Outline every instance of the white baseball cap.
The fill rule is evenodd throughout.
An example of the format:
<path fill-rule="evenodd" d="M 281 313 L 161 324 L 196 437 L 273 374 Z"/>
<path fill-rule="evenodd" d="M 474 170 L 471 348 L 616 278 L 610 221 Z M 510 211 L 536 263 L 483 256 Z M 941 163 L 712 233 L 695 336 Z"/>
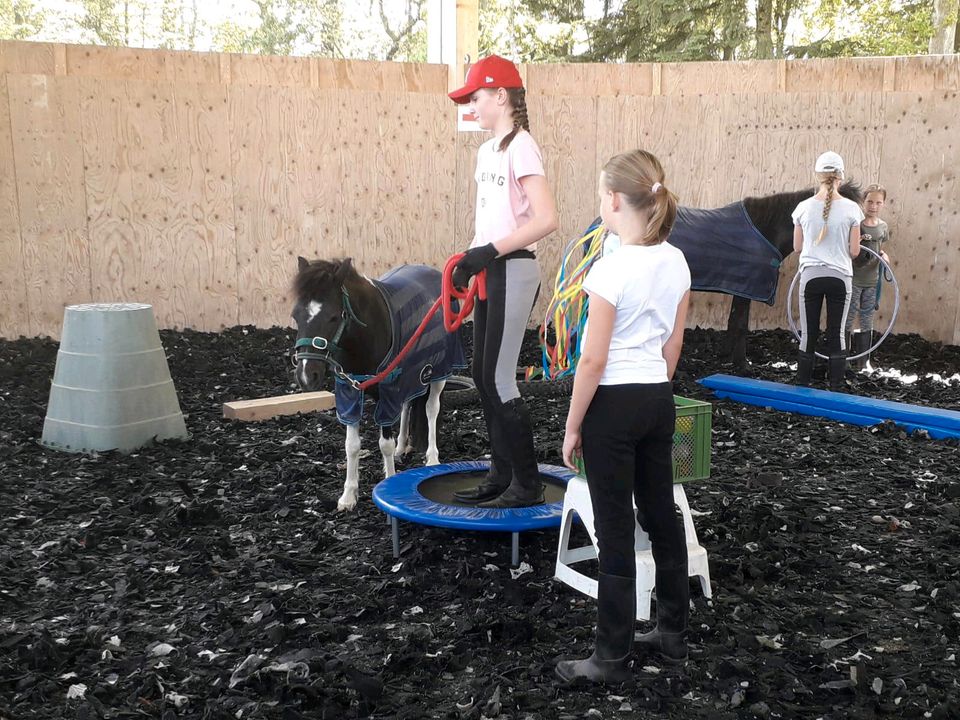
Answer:
<path fill-rule="evenodd" d="M 821 154 L 817 159 L 815 165 L 815 172 L 837 172 L 842 176 L 844 172 L 844 163 L 842 157 L 836 152 L 828 151 Z"/>

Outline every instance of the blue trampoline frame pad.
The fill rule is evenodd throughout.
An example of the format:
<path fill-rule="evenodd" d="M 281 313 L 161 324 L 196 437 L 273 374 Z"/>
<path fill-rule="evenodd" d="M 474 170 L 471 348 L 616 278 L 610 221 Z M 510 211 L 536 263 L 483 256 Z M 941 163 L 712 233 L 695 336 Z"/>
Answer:
<path fill-rule="evenodd" d="M 934 439 L 960 438 L 960 412 L 938 408 L 933 408 L 842 393 L 720 374 L 715 374 L 698 381 L 719 397 L 759 406 L 806 415 L 824 417 L 852 424 L 867 426 L 874 425 L 890 420 L 910 431 L 922 428 Z"/>
<path fill-rule="evenodd" d="M 560 526 L 563 502 L 558 502 L 530 507 L 497 509 L 445 505 L 426 498 L 417 491 L 423 481 L 447 474 L 471 472 L 478 472 L 478 482 L 482 480 L 490 465 L 488 461 L 461 461 L 406 470 L 383 480 L 373 490 L 372 497 L 375 505 L 389 516 L 397 519 L 430 526 L 475 531 L 509 532 L 514 533 Z M 565 485 L 576 473 L 564 467 L 540 463 L 539 472 Z"/>

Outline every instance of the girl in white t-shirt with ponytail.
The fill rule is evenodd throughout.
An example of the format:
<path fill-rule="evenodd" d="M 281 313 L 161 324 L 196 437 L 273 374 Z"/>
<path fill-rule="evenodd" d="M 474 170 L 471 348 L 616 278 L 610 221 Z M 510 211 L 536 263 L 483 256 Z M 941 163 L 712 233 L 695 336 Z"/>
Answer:
<path fill-rule="evenodd" d="M 683 530 L 674 509 L 672 458 L 675 412 L 671 381 L 680 358 L 691 280 L 684 254 L 666 241 L 677 214 L 677 199 L 665 186 L 664 170 L 655 156 L 641 149 L 612 157 L 604 166 L 599 183 L 601 216 L 606 228 L 620 236 L 621 247 L 594 263 L 583 284 L 589 296 L 588 320 L 567 420 L 563 449 L 564 464 L 575 469 L 575 455 L 582 455 L 593 507 L 599 551 L 598 615 L 595 652 L 585 660 L 560 662 L 555 670 L 563 681 L 621 682 L 630 678 L 629 659 L 635 644 L 669 662 L 683 662 L 687 656 L 685 635 L 688 610 L 687 550 Z M 634 497 L 642 527 L 648 532 L 656 565 L 657 627 L 651 632 L 634 637 L 635 602 Z"/>

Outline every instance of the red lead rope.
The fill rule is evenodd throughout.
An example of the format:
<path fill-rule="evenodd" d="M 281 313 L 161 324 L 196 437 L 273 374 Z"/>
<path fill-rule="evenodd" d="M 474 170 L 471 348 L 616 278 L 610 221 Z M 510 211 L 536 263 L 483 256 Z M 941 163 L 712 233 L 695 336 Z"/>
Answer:
<path fill-rule="evenodd" d="M 453 270 L 457 262 L 464 256 L 462 252 L 449 257 L 443 269 L 441 294 L 433 304 L 414 333 L 397 355 L 384 370 L 359 385 L 360 390 L 364 390 L 380 382 L 391 373 L 419 340 L 433 316 L 443 306 L 444 326 L 448 333 L 456 332 L 473 310 L 475 299 L 487 300 L 485 271 L 481 271 L 468 289 L 462 291 L 455 287 L 452 280 Z M 460 301 L 460 308 L 457 313 L 453 309 L 454 300 Z"/>

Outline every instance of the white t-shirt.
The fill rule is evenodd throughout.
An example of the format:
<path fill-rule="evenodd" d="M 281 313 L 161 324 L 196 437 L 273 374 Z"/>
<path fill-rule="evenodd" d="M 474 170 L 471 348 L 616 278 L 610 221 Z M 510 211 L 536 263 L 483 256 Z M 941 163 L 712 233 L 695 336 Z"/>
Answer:
<path fill-rule="evenodd" d="M 849 253 L 849 239 L 850 229 L 864 220 L 864 214 L 858 204 L 846 198 L 836 198 L 832 201 L 831 210 L 826 223 L 828 230 L 819 244 L 815 242 L 824 226 L 823 215 L 824 201 L 813 197 L 801 202 L 792 213 L 794 224 L 802 228 L 804 237 L 803 247 L 799 259 L 799 269 L 809 266 L 826 266 L 834 269 L 846 276 L 852 276 L 853 272 L 852 260 Z"/>
<path fill-rule="evenodd" d="M 477 196 L 475 220 L 475 235 L 471 248 L 501 240 L 529 221 L 533 215 L 527 196 L 519 182 L 521 178 L 531 175 L 545 175 L 541 152 L 533 137 L 526 130 L 520 130 L 503 152 L 498 151 L 501 138 L 491 138 L 478 149 L 476 172 Z M 525 248 L 533 252 L 536 248 L 536 243 L 532 243 Z"/>
<path fill-rule="evenodd" d="M 690 289 L 692 279 L 683 252 L 666 242 L 649 246 L 625 245 L 596 261 L 584 280 L 583 289 L 602 298 L 616 307 L 616 314 L 607 362 L 599 384 L 606 385 L 637 383 L 648 384 L 668 381 L 667 365 L 663 355 L 663 346 L 673 332 L 677 309 L 684 293 Z M 588 318 L 584 341 L 590 331 Z"/>

